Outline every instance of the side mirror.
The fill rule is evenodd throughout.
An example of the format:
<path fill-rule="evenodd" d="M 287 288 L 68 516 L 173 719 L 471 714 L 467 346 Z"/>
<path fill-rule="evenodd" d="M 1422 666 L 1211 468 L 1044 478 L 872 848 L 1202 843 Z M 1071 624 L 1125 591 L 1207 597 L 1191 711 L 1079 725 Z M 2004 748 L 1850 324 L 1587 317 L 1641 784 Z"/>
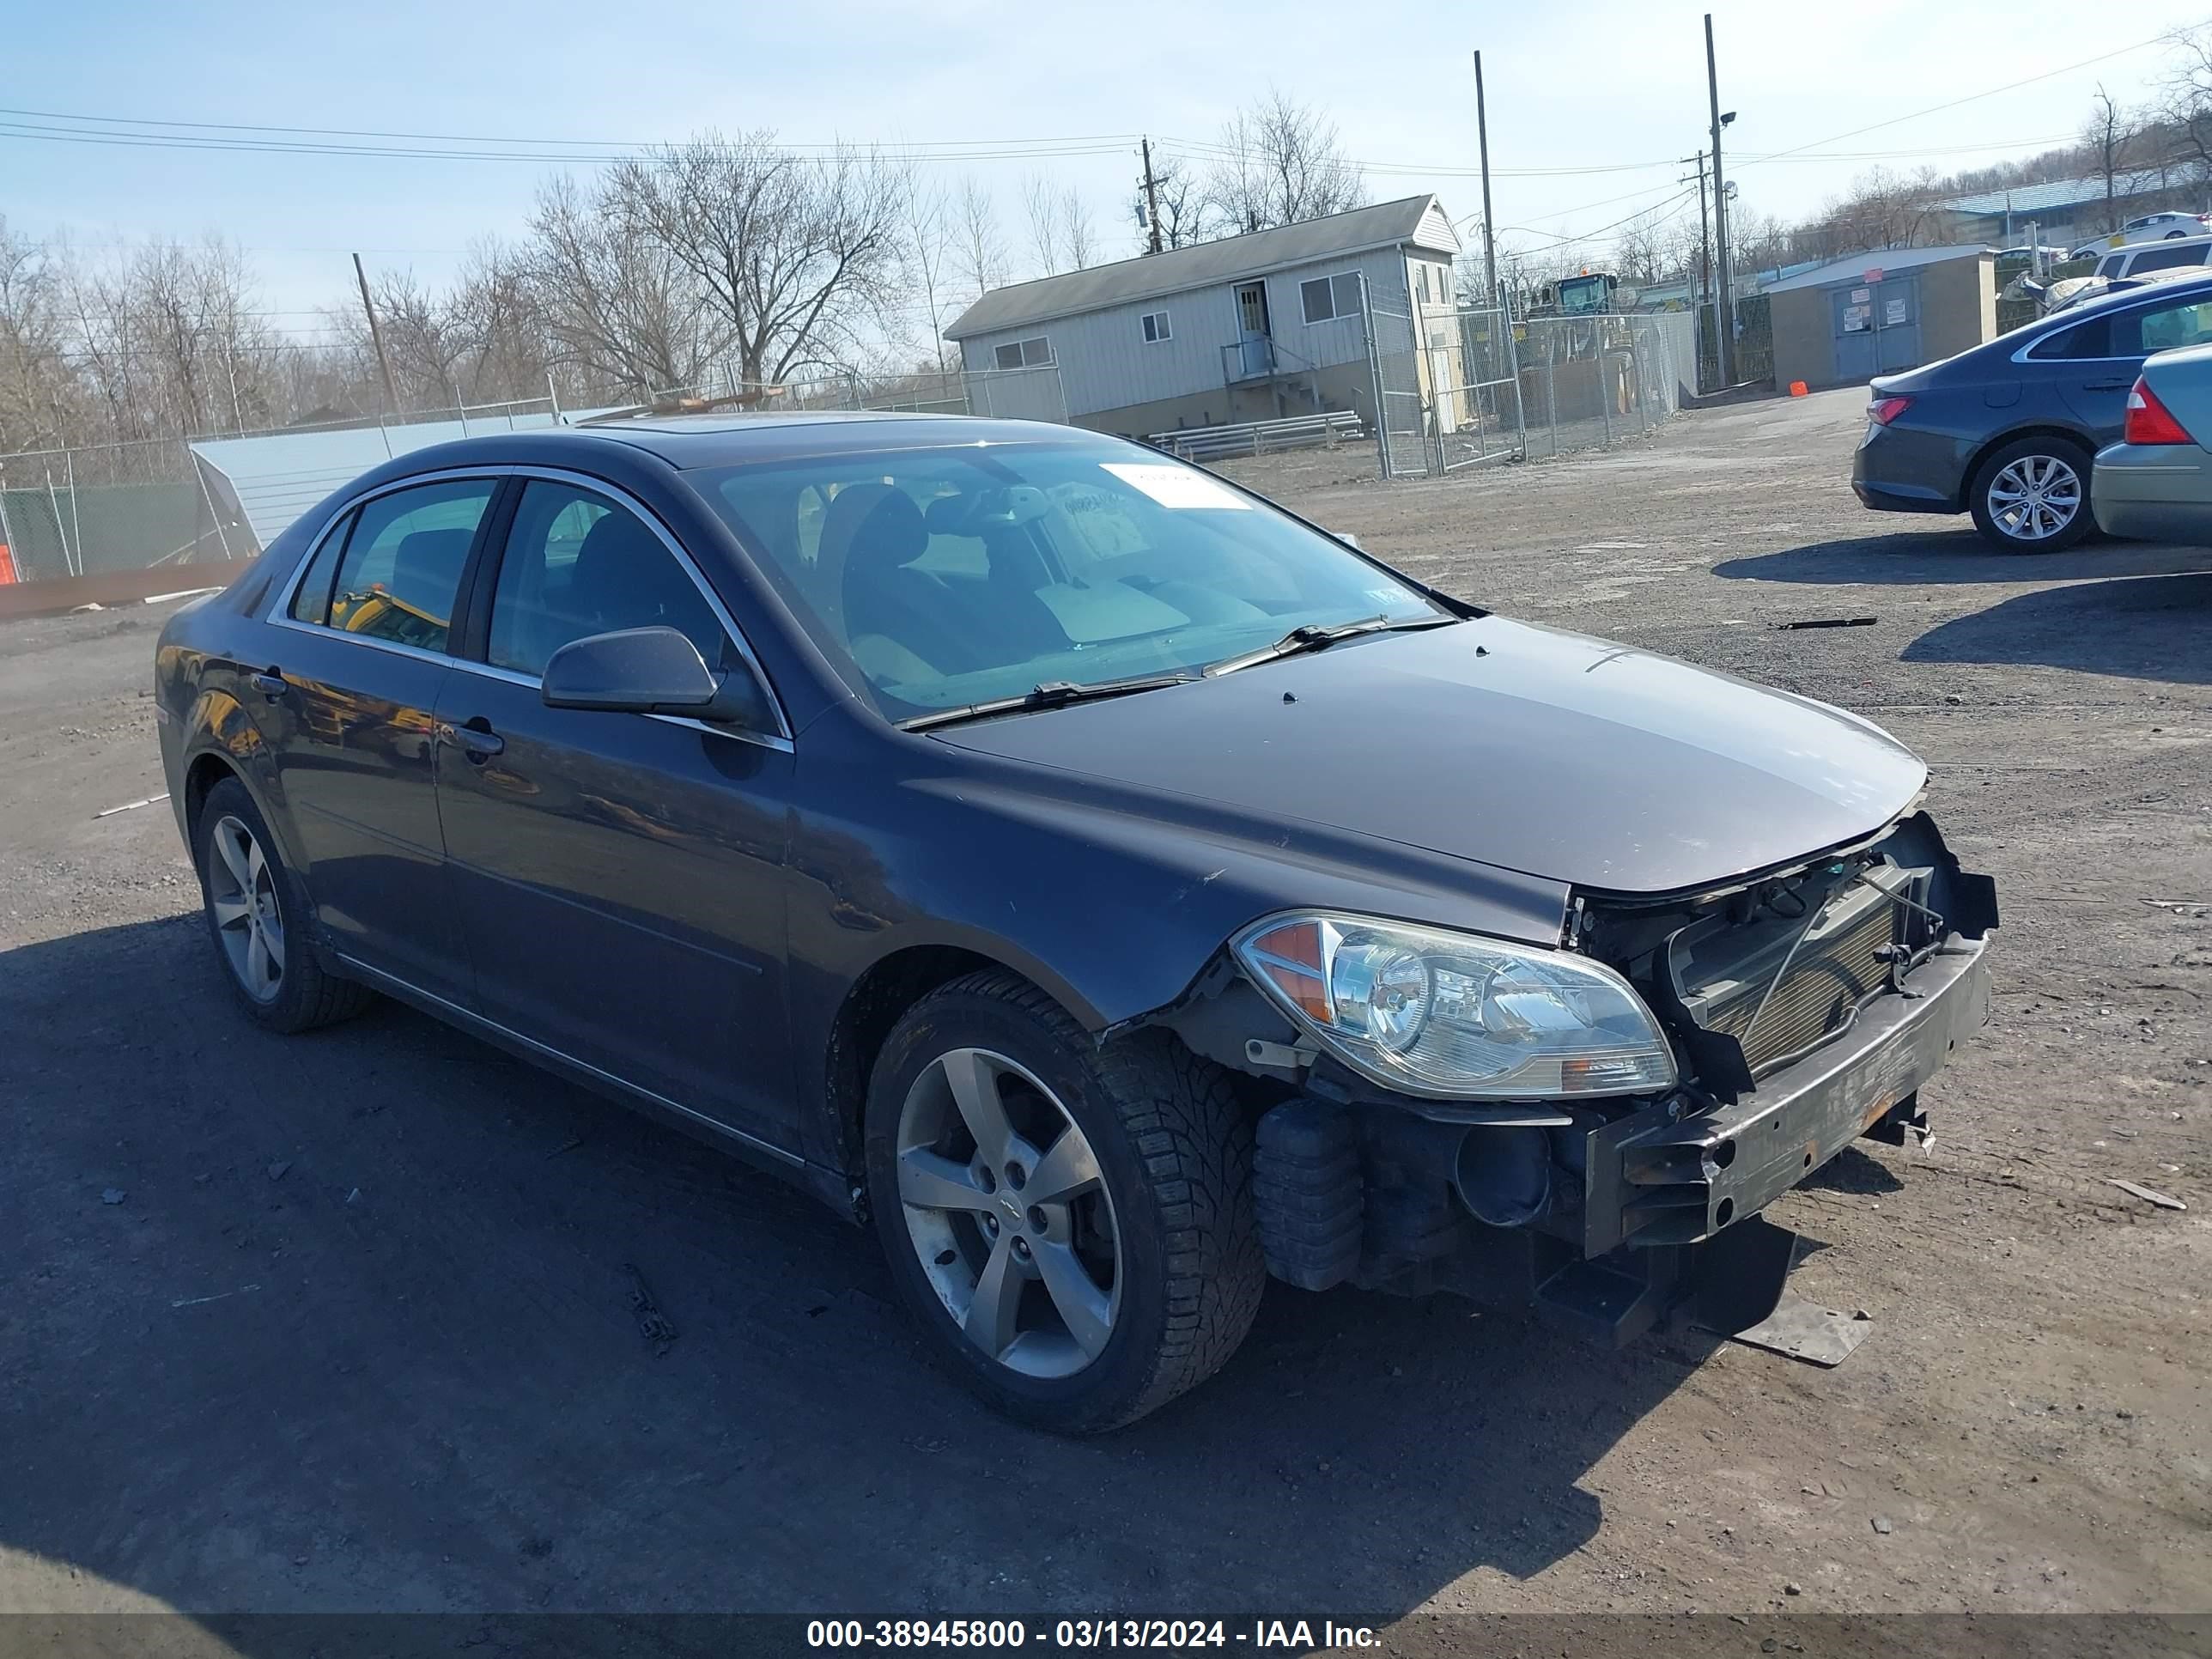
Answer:
<path fill-rule="evenodd" d="M 723 678 L 710 672 L 695 644 L 682 632 L 664 625 L 603 633 L 573 641 L 553 653 L 542 676 L 541 699 L 549 707 L 620 712 L 688 714 L 698 718 L 726 718 L 715 708 L 723 693 Z"/>

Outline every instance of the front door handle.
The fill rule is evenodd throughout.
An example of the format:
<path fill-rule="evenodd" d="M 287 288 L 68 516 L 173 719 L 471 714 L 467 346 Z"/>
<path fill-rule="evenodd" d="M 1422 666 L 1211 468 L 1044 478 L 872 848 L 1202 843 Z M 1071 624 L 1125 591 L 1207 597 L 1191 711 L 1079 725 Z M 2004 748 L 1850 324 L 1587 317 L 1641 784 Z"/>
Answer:
<path fill-rule="evenodd" d="M 441 741 L 459 749 L 471 763 L 479 763 L 503 752 L 505 743 L 503 738 L 489 729 L 489 722 L 479 716 L 471 721 L 459 726 L 441 723 L 436 734 Z"/>
<path fill-rule="evenodd" d="M 288 683 L 279 670 L 272 668 L 267 671 L 254 672 L 249 675 L 250 684 L 272 702 L 280 700 L 288 690 Z"/>

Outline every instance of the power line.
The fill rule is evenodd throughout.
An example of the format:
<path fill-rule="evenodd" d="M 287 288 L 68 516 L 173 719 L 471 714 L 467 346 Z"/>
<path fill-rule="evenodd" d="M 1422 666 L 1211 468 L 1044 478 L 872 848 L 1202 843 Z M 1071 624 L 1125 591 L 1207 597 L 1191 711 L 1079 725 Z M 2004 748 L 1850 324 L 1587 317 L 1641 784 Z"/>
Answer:
<path fill-rule="evenodd" d="M 1501 229 L 1516 230 L 1527 234 L 1554 237 L 1552 240 L 1537 248 L 1520 250 L 1525 252 L 1540 252 L 1560 246 L 1597 240 L 1607 231 L 1614 229 L 1647 213 L 1660 213 L 1662 216 L 1652 222 L 1652 228 L 1666 222 L 1685 210 L 1694 191 L 1682 189 L 1673 198 L 1635 210 L 1613 222 L 1589 231 L 1559 236 L 1526 226 L 1502 226 Z M 1676 213 L 1665 213 L 1668 209 L 1674 209 Z"/>
<path fill-rule="evenodd" d="M 0 107 L 0 116 L 143 128 L 182 128 L 198 131 L 260 134 L 305 138 L 367 138 L 449 143 L 592 147 L 602 149 L 639 150 L 653 148 L 663 141 L 475 135 L 210 122 Z M 1067 144 L 1130 144 L 1141 137 L 1133 133 L 1031 138 L 933 140 L 908 141 L 881 147 L 906 152 L 947 149 L 963 149 L 1009 147 L 1044 149 Z M 789 153 L 842 154 L 861 147 L 848 143 L 777 143 L 764 147 Z M 746 148 L 744 141 L 720 140 L 722 148 Z"/>
<path fill-rule="evenodd" d="M 1847 139 L 2039 82 L 2163 43 L 2166 38 L 2162 34 L 1992 88 L 1965 95 L 1927 108 L 1871 124 L 1758 158 L 1762 162 L 1778 161 Z"/>

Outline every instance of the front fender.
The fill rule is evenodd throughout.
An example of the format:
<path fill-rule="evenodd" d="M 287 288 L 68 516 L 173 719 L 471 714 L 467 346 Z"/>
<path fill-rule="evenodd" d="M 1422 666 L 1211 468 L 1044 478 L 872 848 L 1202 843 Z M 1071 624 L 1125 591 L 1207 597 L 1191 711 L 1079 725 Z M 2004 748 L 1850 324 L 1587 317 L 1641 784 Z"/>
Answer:
<path fill-rule="evenodd" d="M 789 951 L 793 1041 L 797 1054 L 829 1054 L 846 997 L 872 971 L 899 952 L 932 946 L 968 951 L 1024 974 L 1096 1036 L 1178 1001 L 1237 931 L 1274 911 L 1315 905 L 1546 945 L 1559 943 L 1569 899 L 1565 884 L 1305 822 L 1259 824 L 1214 805 L 961 751 L 945 751 L 946 770 L 889 784 L 880 757 L 833 757 L 817 744 L 802 750 L 807 805 L 796 828 Z"/>

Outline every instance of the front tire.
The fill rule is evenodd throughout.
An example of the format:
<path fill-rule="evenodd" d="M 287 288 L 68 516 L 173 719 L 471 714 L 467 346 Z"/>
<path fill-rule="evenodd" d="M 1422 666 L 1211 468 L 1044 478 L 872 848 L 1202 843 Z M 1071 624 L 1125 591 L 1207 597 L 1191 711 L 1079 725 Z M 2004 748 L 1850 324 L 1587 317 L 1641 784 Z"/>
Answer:
<path fill-rule="evenodd" d="M 2014 553 L 2045 553 L 2061 550 L 2078 544 L 2094 526 L 2090 507 L 2091 456 L 2081 446 L 2064 438 L 2032 436 L 2002 446 L 1984 461 L 1969 488 L 1968 501 L 1974 523 L 1984 539 L 2002 550 Z"/>
<path fill-rule="evenodd" d="M 225 981 L 240 1007 L 256 1024 L 279 1033 L 295 1034 L 359 1013 L 374 994 L 365 988 L 324 971 L 307 934 L 308 902 L 299 882 L 282 860 L 263 817 L 243 784 L 228 777 L 210 788 L 194 821 L 194 852 L 210 938 Z"/>
<path fill-rule="evenodd" d="M 1158 1032 L 1139 1032 L 1099 1047 L 1044 993 L 1012 974 L 988 971 L 957 981 L 921 1000 L 893 1028 L 873 1071 L 866 1109 L 866 1166 L 871 1210 L 898 1291 L 942 1360 L 1000 1413 L 1067 1435 L 1101 1432 L 1135 1420 L 1206 1378 L 1228 1360 L 1249 1328 L 1267 1277 L 1251 1204 L 1251 1131 L 1225 1073 Z"/>

